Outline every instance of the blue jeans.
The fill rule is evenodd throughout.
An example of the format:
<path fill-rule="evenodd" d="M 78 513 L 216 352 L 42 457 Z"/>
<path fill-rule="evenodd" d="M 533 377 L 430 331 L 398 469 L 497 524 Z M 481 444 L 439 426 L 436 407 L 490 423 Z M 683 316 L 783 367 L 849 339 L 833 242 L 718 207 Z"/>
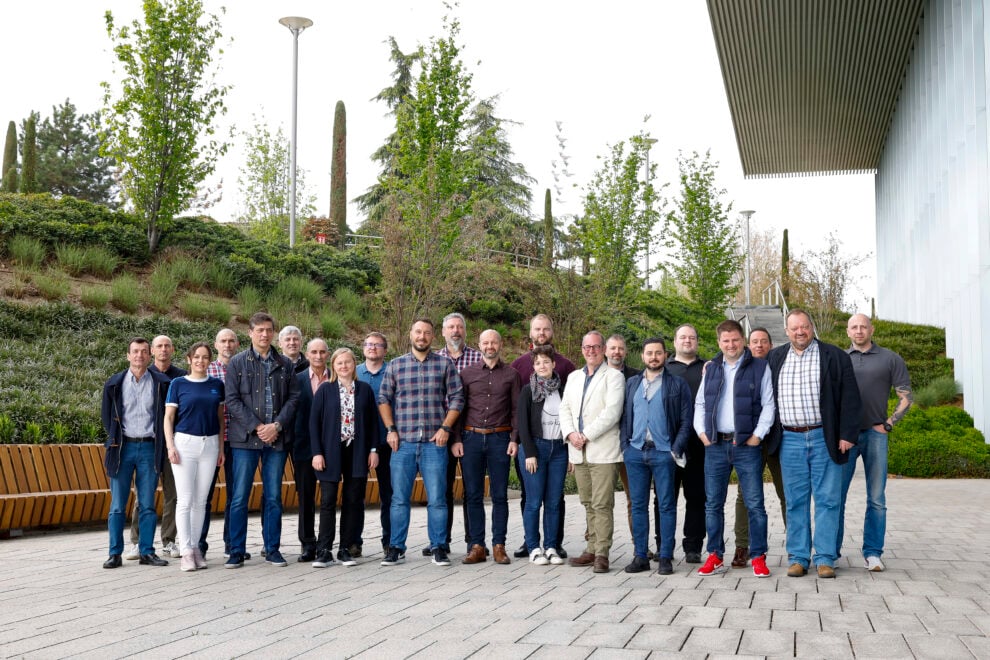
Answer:
<path fill-rule="evenodd" d="M 123 532 L 125 524 L 127 502 L 130 494 L 132 478 L 136 480 L 136 488 L 139 516 L 139 547 L 141 555 L 154 554 L 154 538 L 157 521 L 155 506 L 155 496 L 158 480 L 158 474 L 155 468 L 155 442 L 128 442 L 124 441 L 120 450 L 120 464 L 116 476 L 110 478 L 111 502 L 108 518 L 109 548 L 109 555 L 119 555 L 123 553 Z"/>
<path fill-rule="evenodd" d="M 837 553 L 841 551 L 844 533 L 845 506 L 849 488 L 856 469 L 857 457 L 862 456 L 866 479 L 867 506 L 864 520 L 862 553 L 865 558 L 872 556 L 879 557 L 883 554 L 886 526 L 886 513 L 885 490 L 887 476 L 888 454 L 888 435 L 884 433 L 869 429 L 859 433 L 857 445 L 850 449 L 848 462 L 843 467 L 840 512 L 837 541 Z"/>
<path fill-rule="evenodd" d="M 398 449 L 392 452 L 390 463 L 392 483 L 391 524 L 391 545 L 405 553 L 410 517 L 410 499 L 417 471 L 422 475 L 428 498 L 427 512 L 428 516 L 428 534 L 431 548 L 437 548 L 445 543 L 447 515 L 445 495 L 445 484 L 448 454 L 448 447 L 439 447 L 433 442 L 408 442 L 400 441 Z"/>
<path fill-rule="evenodd" d="M 738 479 L 738 486 L 748 511 L 750 534 L 750 556 L 761 556 L 767 553 L 767 516 L 764 505 L 763 484 L 763 458 L 761 446 L 737 445 L 727 441 L 720 441 L 706 447 L 705 460 L 706 516 L 707 550 L 721 558 L 725 552 L 724 529 L 724 511 L 731 471 L 735 468 Z"/>
<path fill-rule="evenodd" d="M 463 455 L 461 464 L 468 518 L 468 545 L 485 545 L 485 530 L 486 514 L 484 504 L 485 474 L 489 474 L 490 494 L 492 502 L 492 545 L 505 545 L 508 517 L 507 487 L 511 458 L 508 454 L 509 432 L 485 434 L 464 431 L 462 435 Z"/>
<path fill-rule="evenodd" d="M 562 439 L 554 440 L 534 438 L 536 447 L 537 471 L 531 475 L 525 468 L 526 457 L 524 448 L 520 446 L 518 458 L 523 467 L 522 478 L 527 494 L 523 515 L 526 548 L 528 552 L 541 547 L 540 524 L 540 508 L 543 507 L 543 534 L 547 547 L 554 547 L 560 525 L 561 512 L 560 507 L 568 464 L 567 445 Z"/>
<path fill-rule="evenodd" d="M 635 556 L 646 559 L 648 550 L 650 521 L 649 511 L 650 489 L 651 480 L 653 481 L 659 519 L 658 535 L 660 539 L 659 553 L 662 558 L 672 559 L 675 545 L 676 521 L 677 510 L 675 482 L 676 465 L 670 452 L 648 447 L 640 450 L 630 446 L 624 450 L 623 455 L 629 483 L 629 497 L 632 503 L 632 519 L 634 550 Z"/>
<path fill-rule="evenodd" d="M 230 554 L 243 554 L 246 548 L 248 505 L 255 472 L 260 460 L 262 483 L 262 535 L 265 550 L 269 553 L 279 551 L 282 519 L 282 483 L 288 452 L 267 447 L 260 449 L 250 449 L 233 447 L 232 451 L 234 479 L 230 512 Z"/>
<path fill-rule="evenodd" d="M 816 565 L 834 566 L 837 555 L 836 543 L 839 521 L 839 510 L 842 479 L 842 466 L 832 461 L 826 446 L 822 428 L 803 433 L 784 431 L 780 452 L 781 466 L 787 505 L 787 539 L 786 546 L 790 563 L 798 563 L 807 568 L 810 560 Z M 814 556 L 811 557 L 812 539 L 810 506 L 813 497 L 815 506 Z"/>

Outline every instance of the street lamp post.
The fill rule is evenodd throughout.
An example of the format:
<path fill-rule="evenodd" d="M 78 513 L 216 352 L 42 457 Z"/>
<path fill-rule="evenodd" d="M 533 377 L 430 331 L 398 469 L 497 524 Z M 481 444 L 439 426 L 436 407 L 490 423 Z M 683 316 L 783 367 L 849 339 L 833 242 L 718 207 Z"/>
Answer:
<path fill-rule="evenodd" d="M 289 244 L 290 248 L 294 248 L 296 231 L 296 184 L 297 118 L 298 61 L 298 37 L 301 32 L 313 25 L 313 21 L 307 18 L 294 16 L 279 18 L 279 23 L 287 27 L 293 35 L 293 63 L 292 86 L 292 118 L 290 152 L 290 229 Z"/>
<path fill-rule="evenodd" d="M 649 137 L 644 140 L 647 146 L 645 157 L 645 166 L 646 172 L 645 177 L 646 185 L 650 186 L 650 153 L 652 146 L 658 142 L 658 139 Z M 647 290 L 651 289 L 650 276 L 649 253 L 651 247 L 650 240 L 653 236 L 649 236 L 647 242 L 645 253 L 645 263 L 646 285 Z M 651 210 L 648 205 L 645 212 L 649 213 Z"/>
<path fill-rule="evenodd" d="M 744 275 L 745 297 L 745 305 L 750 307 L 751 301 L 750 292 L 751 270 L 751 255 L 750 232 L 750 218 L 756 212 L 752 210 L 744 210 L 739 213 L 745 218 L 746 224 L 746 231 L 745 235 L 746 239 L 745 268 Z"/>

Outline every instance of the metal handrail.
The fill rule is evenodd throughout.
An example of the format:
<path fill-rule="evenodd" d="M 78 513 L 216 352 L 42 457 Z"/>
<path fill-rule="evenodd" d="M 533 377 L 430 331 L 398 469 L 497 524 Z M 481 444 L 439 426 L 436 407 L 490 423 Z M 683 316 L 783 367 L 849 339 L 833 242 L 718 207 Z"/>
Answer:
<path fill-rule="evenodd" d="M 789 308 L 781 287 L 779 279 L 776 279 L 761 292 L 761 303 L 766 306 L 780 306 L 782 310 L 782 314 L 785 318 L 789 312 Z"/>
<path fill-rule="evenodd" d="M 744 336 L 748 338 L 751 333 L 751 323 L 748 314 L 743 314 L 741 317 L 737 318 L 735 313 L 735 309 L 729 306 L 728 311 L 728 315 L 731 320 L 736 320 L 742 325 L 744 332 Z"/>

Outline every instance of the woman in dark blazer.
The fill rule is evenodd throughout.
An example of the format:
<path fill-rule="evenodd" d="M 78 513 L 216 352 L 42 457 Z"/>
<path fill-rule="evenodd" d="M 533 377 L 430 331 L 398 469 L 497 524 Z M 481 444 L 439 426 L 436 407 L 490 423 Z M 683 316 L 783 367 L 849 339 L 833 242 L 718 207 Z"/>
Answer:
<path fill-rule="evenodd" d="M 335 563 L 332 552 L 336 523 L 336 505 L 339 487 L 343 480 L 339 550 L 336 557 L 345 567 L 357 564 L 348 549 L 360 543 L 364 520 L 364 499 L 369 469 L 377 467 L 379 439 L 378 416 L 374 393 L 369 385 L 356 379 L 356 358 L 348 348 L 339 348 L 332 355 L 330 380 L 321 385 L 314 396 L 309 423 L 313 467 L 321 486 L 320 518 L 316 560 L 312 567 L 324 568 Z"/>

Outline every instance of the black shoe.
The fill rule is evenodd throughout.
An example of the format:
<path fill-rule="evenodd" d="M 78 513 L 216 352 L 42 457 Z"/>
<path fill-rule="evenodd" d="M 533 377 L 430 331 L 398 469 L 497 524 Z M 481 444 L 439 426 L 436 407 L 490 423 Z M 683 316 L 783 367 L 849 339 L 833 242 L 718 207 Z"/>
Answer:
<path fill-rule="evenodd" d="M 312 567 L 317 568 L 326 568 L 333 565 L 335 562 L 333 556 L 332 551 L 328 549 L 317 554 L 316 557 L 312 563 Z"/>
<path fill-rule="evenodd" d="M 524 558 L 530 556 L 528 551 L 525 542 L 512 554 L 516 558 Z"/>
<path fill-rule="evenodd" d="M 309 563 L 315 561 L 317 554 L 315 550 L 311 548 L 306 548 L 297 558 L 297 562 L 302 563 Z"/>
<path fill-rule="evenodd" d="M 224 569 L 234 569 L 241 568 L 244 563 L 245 554 L 235 553 L 231 553 L 228 558 L 224 565 Z"/>
<path fill-rule="evenodd" d="M 242 561 L 251 560 L 251 553 L 247 552 L 241 554 Z M 229 559 L 231 555 L 229 547 L 228 546 L 225 550 L 223 555 L 224 559 Z M 205 556 L 205 551 L 204 554 Z"/>
<path fill-rule="evenodd" d="M 689 552 L 685 551 L 685 559 L 686 563 L 693 564 L 698 564 L 702 563 L 701 554 L 700 552 Z"/>
<path fill-rule="evenodd" d="M 120 554 L 112 554 L 103 564 L 103 569 L 111 569 L 118 568 L 122 566 L 122 559 Z"/>
<path fill-rule="evenodd" d="M 362 556 L 362 546 L 357 544 L 351 544 L 347 549 L 352 558 L 358 558 Z"/>
<path fill-rule="evenodd" d="M 162 567 L 163 566 L 167 566 L 169 562 L 159 557 L 154 553 L 149 554 L 144 554 L 140 556 L 139 563 L 142 565 L 149 565 Z"/>
<path fill-rule="evenodd" d="M 432 555 L 432 548 L 430 547 L 424 547 L 422 551 L 422 556 L 427 557 L 431 557 Z"/>
<path fill-rule="evenodd" d="M 432 553 L 432 563 L 439 566 L 450 566 L 451 563 L 446 552 L 442 546 L 434 549 Z"/>
<path fill-rule="evenodd" d="M 558 556 L 562 559 L 567 559 L 568 556 L 567 553 L 562 546 L 557 546 L 556 549 Z"/>
<path fill-rule="evenodd" d="M 624 572 L 629 573 L 638 573 L 650 570 L 650 563 L 648 559 L 641 557 L 635 556 L 630 564 L 629 564 L 624 568 Z"/>
<path fill-rule="evenodd" d="M 277 567 L 286 567 L 288 564 L 282 555 L 279 550 L 273 550 L 268 552 L 266 556 L 266 562 L 271 565 Z"/>
<path fill-rule="evenodd" d="M 397 547 L 391 546 L 386 553 L 381 563 L 381 566 L 393 566 L 402 563 L 404 563 L 405 559 L 404 553 Z"/>
<path fill-rule="evenodd" d="M 660 557 L 659 562 L 658 575 L 669 575 L 673 574 L 672 560 L 670 558 L 666 558 Z"/>
<path fill-rule="evenodd" d="M 344 566 L 354 566 L 358 564 L 348 549 L 342 548 L 338 550 L 337 556 L 337 560 Z"/>

